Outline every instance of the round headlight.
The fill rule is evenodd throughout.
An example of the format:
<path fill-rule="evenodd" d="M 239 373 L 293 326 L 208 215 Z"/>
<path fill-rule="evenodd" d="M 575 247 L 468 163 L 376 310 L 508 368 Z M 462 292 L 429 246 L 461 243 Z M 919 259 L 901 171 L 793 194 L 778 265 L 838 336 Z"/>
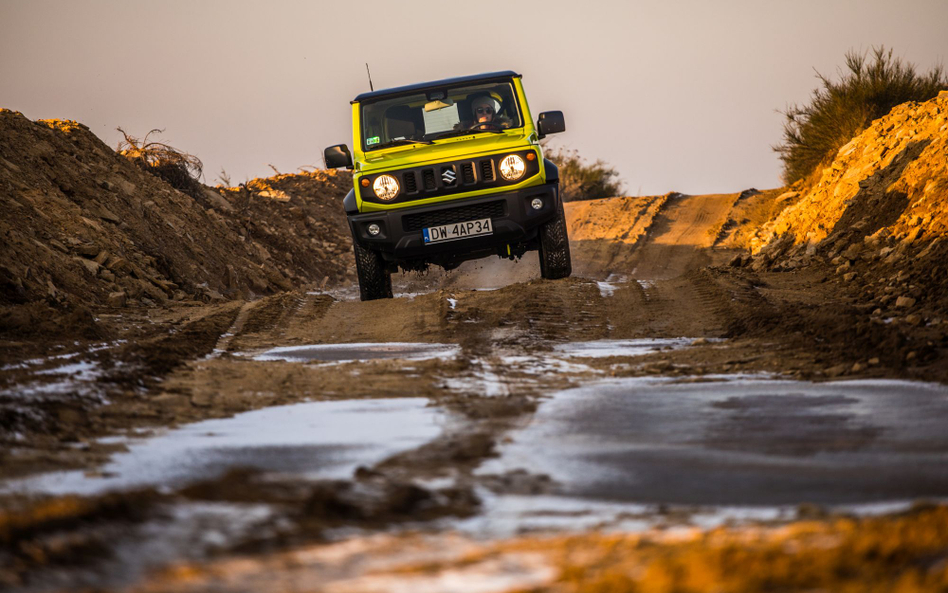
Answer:
<path fill-rule="evenodd" d="M 499 167 L 501 175 L 505 180 L 512 181 L 521 178 L 525 171 L 525 164 L 523 159 L 519 155 L 513 154 L 505 157 L 501 162 Z"/>
<path fill-rule="evenodd" d="M 382 200 L 388 201 L 394 199 L 397 195 L 399 191 L 399 186 L 397 181 L 393 176 L 385 174 L 376 178 L 373 184 L 373 189 L 377 197 Z"/>

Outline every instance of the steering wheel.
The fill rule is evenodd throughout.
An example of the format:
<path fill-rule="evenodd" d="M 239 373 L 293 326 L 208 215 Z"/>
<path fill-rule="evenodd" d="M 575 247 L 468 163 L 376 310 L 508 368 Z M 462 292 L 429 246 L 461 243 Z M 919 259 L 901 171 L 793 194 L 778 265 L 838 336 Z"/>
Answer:
<path fill-rule="evenodd" d="M 497 122 L 493 121 L 487 122 L 476 122 L 467 128 L 470 130 L 481 128 L 484 126 L 488 126 L 493 129 L 497 129 L 500 130 L 504 128 Z"/>

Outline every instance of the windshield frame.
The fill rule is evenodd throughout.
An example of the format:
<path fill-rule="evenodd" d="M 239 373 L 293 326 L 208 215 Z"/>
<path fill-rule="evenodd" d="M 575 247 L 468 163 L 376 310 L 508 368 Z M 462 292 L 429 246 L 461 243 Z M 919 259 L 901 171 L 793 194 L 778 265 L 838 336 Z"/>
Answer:
<path fill-rule="evenodd" d="M 526 111 L 520 93 L 518 85 L 514 81 L 514 75 L 497 79 L 474 80 L 445 84 L 438 84 L 427 87 L 390 95 L 382 96 L 370 101 L 357 103 L 359 115 L 359 145 L 363 153 L 407 147 L 419 144 L 437 144 L 437 140 L 431 139 L 393 146 L 386 143 L 380 143 L 382 147 L 366 146 L 365 109 L 369 105 L 402 97 L 407 97 L 417 95 L 427 95 L 434 91 L 443 91 L 446 95 L 452 90 L 469 87 L 476 87 L 491 84 L 509 83 L 514 101 L 513 105 L 519 118 L 519 125 L 504 129 L 500 132 L 523 129 L 527 124 Z M 481 133 L 496 134 L 498 130 L 462 130 L 460 134 L 447 136 L 438 140 L 447 140 Z"/>

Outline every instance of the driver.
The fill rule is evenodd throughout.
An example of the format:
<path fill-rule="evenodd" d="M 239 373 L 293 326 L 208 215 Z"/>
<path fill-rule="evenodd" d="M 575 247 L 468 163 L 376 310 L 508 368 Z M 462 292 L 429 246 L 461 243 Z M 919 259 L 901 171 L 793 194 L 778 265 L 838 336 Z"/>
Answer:
<path fill-rule="evenodd" d="M 471 106 L 474 118 L 472 128 L 484 127 L 509 128 L 511 124 L 511 120 L 499 113 L 501 107 L 499 101 L 489 95 L 482 95 L 472 99 Z"/>

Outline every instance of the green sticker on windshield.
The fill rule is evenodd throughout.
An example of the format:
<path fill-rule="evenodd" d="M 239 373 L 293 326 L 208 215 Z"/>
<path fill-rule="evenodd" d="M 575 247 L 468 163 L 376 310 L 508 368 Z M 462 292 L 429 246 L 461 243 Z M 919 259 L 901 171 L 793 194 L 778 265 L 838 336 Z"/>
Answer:
<path fill-rule="evenodd" d="M 375 136 L 375 137 L 368 138 L 366 141 L 366 145 L 369 146 L 376 144 L 380 142 L 380 138 L 379 136 Z"/>

